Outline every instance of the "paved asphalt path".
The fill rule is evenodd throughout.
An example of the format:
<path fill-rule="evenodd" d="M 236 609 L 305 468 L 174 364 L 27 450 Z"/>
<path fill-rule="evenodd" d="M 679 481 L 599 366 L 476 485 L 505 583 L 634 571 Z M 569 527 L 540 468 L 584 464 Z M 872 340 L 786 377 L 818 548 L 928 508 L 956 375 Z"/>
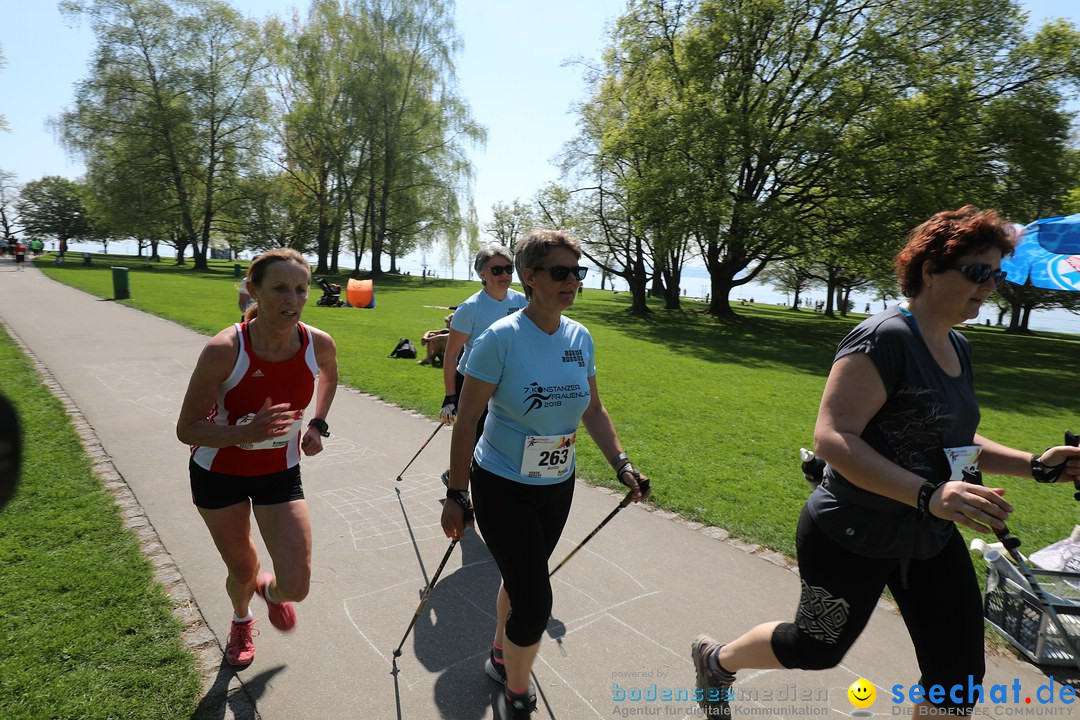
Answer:
<path fill-rule="evenodd" d="M 441 430 L 399 483 L 394 479 L 435 428 L 434 422 L 355 391 L 340 389 L 328 420 L 333 432 L 322 455 L 303 459 L 303 476 L 314 528 L 314 573 L 310 597 L 299 605 L 299 626 L 290 634 L 279 633 L 261 616 L 255 663 L 236 674 L 220 661 L 232 611 L 224 590 L 225 569 L 189 498 L 186 448 L 175 439 L 174 425 L 187 380 L 206 338 L 176 324 L 55 283 L 33 268 L 18 273 L 7 259 L 0 263 L 0 318 L 54 378 L 99 458 L 97 464 L 151 555 L 188 628 L 186 635 L 203 660 L 207 690 L 199 718 L 336 719 L 491 718 L 497 686 L 482 671 L 493 628 L 498 573 L 480 537 L 471 531 L 451 557 L 394 669 L 391 656 L 448 544 L 439 527 L 440 472 L 446 467 L 451 432 Z M 555 612 L 535 667 L 539 718 L 577 719 L 637 716 L 698 717 L 696 705 L 678 694 L 695 686 L 688 646 L 700 631 L 730 639 L 757 622 L 791 618 L 801 590 L 798 577 L 783 557 L 666 513 L 632 506 L 620 514 L 555 576 Z M 846 693 L 853 681 L 864 677 L 878 688 L 873 714 L 888 717 L 908 710 L 892 703 L 890 688 L 917 682 L 916 660 L 901 618 L 883 601 L 861 638 L 839 667 L 822 672 L 762 671 L 740 673 L 738 710 L 760 717 L 850 716 L 855 710 Z M 579 483 L 571 516 L 555 559 L 560 559 L 616 506 L 620 496 Z M 1021 683 L 1020 702 L 1007 710 L 1066 709 L 1066 705 L 1040 706 L 1034 692 L 1050 680 L 1038 668 L 1010 657 L 990 657 L 986 685 Z M 317 327 L 321 312 L 350 312 L 309 305 L 303 319 Z M 438 387 L 430 368 L 416 366 L 417 380 Z M 672 700 L 633 700 L 636 692 L 647 698 L 668 689 Z M 1000 716 L 1006 708 L 990 705 L 986 713 Z M 132 276 L 132 293 L 139 294 L 138 275 Z"/>

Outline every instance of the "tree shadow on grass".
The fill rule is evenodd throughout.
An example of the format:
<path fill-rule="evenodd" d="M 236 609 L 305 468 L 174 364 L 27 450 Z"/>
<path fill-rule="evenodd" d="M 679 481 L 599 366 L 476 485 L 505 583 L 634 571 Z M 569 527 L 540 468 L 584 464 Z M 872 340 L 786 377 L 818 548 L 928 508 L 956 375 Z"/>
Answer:
<path fill-rule="evenodd" d="M 616 309 L 620 306 L 608 301 L 576 306 L 568 314 L 586 325 L 604 326 L 635 340 L 655 343 L 680 354 L 711 362 L 787 369 L 824 378 L 829 372 L 837 345 L 857 323 L 858 319 L 832 319 L 817 313 L 768 308 L 741 315 L 726 323 L 692 310 L 657 310 L 643 317 Z M 1007 334 L 998 329 L 974 327 L 958 329 L 972 343 L 977 392 L 982 405 L 995 410 L 1039 414 L 1080 414 L 1080 403 L 1070 391 L 1072 369 L 1080 365 L 1080 339 L 1051 336 L 1021 336 Z"/>
<path fill-rule="evenodd" d="M 833 320 L 818 314 L 793 314 L 792 319 L 774 316 L 738 316 L 732 321 L 719 321 L 703 313 L 690 310 L 656 310 L 644 317 L 618 310 L 608 302 L 572 308 L 568 314 L 586 325 L 602 325 L 636 339 L 659 345 L 679 354 L 711 362 L 779 366 L 790 368 L 799 372 L 824 376 L 828 371 L 837 344 L 853 326 L 851 322 Z"/>

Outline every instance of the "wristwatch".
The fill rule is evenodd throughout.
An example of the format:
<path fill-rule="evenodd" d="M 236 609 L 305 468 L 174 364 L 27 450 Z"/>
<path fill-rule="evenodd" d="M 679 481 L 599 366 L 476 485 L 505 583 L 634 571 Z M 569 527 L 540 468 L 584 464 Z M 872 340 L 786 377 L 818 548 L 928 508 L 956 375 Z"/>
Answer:
<path fill-rule="evenodd" d="M 450 488 L 446 488 L 446 498 L 455 502 L 467 513 L 470 509 L 470 495 L 469 491 Z"/>
<path fill-rule="evenodd" d="M 315 427 L 322 437 L 329 437 L 330 435 L 328 425 L 324 419 L 316 417 L 311 419 L 308 424 L 309 427 Z"/>

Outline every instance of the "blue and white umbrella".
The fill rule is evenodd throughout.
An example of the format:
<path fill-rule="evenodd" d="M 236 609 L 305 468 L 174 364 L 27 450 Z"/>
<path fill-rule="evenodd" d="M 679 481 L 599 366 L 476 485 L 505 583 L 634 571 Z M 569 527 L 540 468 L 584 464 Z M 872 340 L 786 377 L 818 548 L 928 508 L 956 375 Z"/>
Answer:
<path fill-rule="evenodd" d="M 1059 216 L 1040 219 L 1028 224 L 1025 230 L 1026 234 L 1034 238 L 1047 252 L 1066 255 L 1080 254 L 1080 213 L 1068 216 Z"/>
<path fill-rule="evenodd" d="M 1023 285 L 1027 279 L 1037 288 L 1080 292 L 1080 242 L 1076 243 L 1076 251 L 1054 252 L 1046 248 L 1047 229 L 1054 226 L 1056 233 L 1062 226 L 1052 221 L 1075 219 L 1072 232 L 1080 239 L 1080 214 L 1065 218 L 1050 218 L 1033 222 L 1024 228 L 1017 225 L 1017 229 L 1023 230 L 1013 255 L 1002 260 L 1001 269 L 1007 271 L 1007 280 L 1015 284 Z M 1064 247 L 1061 242 L 1054 247 Z M 1061 237 L 1060 232 L 1054 237 Z"/>

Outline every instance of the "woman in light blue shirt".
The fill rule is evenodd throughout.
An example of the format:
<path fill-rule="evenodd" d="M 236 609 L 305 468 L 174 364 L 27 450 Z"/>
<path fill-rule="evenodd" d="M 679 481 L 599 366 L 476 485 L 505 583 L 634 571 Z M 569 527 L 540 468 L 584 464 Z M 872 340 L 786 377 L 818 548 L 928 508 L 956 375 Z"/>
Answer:
<path fill-rule="evenodd" d="M 581 422 L 637 502 L 644 499 L 638 482 L 645 479 L 632 468 L 597 392 L 593 342 L 587 328 L 561 314 L 573 304 L 587 269 L 578 266 L 582 251 L 577 240 L 562 231 L 535 231 L 518 243 L 514 261 L 529 303 L 524 309 L 496 321 L 478 338 L 463 369 L 465 377 L 452 441 L 450 478 L 441 521 L 447 537 L 462 537 L 471 480 L 476 521 L 504 579 L 497 600 L 497 630 L 486 669 L 489 676 L 505 685 L 499 700 L 503 717 L 526 718 L 536 702 L 529 690 L 529 675 L 553 605 L 547 565 L 568 517 L 574 489 L 576 430 Z M 477 421 L 486 408 L 490 414 L 477 443 Z"/>
<path fill-rule="evenodd" d="M 453 424 L 457 411 L 458 397 L 464 381 L 463 371 L 477 339 L 493 322 L 516 312 L 527 305 L 526 296 L 510 287 L 513 273 L 512 251 L 500 244 L 492 243 L 480 248 L 474 257 L 474 268 L 484 286 L 454 309 L 444 357 L 444 396 L 440 418 L 446 424 Z M 486 416 L 486 410 L 477 421 L 477 438 L 481 434 Z M 442 476 L 444 484 L 448 483 L 449 473 L 448 469 Z"/>

